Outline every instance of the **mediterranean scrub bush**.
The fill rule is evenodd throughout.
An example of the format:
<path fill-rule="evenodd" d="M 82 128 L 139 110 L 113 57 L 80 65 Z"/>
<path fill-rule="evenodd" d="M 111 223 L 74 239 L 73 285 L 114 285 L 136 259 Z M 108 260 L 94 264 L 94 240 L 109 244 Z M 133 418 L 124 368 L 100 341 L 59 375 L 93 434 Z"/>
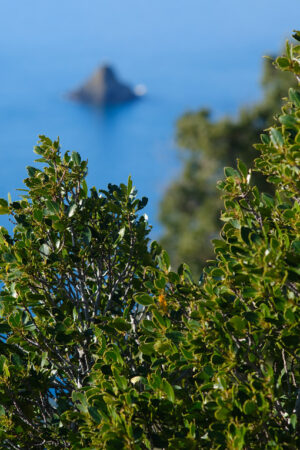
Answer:
<path fill-rule="evenodd" d="M 251 150 L 252 144 L 256 141 L 263 130 L 272 125 L 275 114 L 279 114 L 282 106 L 282 98 L 286 95 L 288 88 L 297 86 L 297 81 L 291 73 L 276 70 L 270 57 L 264 60 L 262 79 L 262 99 L 252 106 L 250 97 L 248 101 L 249 105 L 243 107 L 235 118 L 227 116 L 216 119 L 210 111 L 206 109 L 186 113 L 180 117 L 177 123 L 176 135 L 182 167 L 181 173 L 170 184 L 163 197 L 160 209 L 160 218 L 164 228 L 160 242 L 169 253 L 172 264 L 177 267 L 182 261 L 188 263 L 194 274 L 199 277 L 207 260 L 214 257 L 213 247 L 211 241 L 219 235 L 222 225 L 220 215 L 223 204 L 216 186 L 217 180 L 222 177 L 224 166 L 234 166 L 238 157 L 249 166 L 253 166 L 253 161 L 257 155 Z M 261 174 L 253 173 L 252 182 L 267 193 L 273 193 L 271 184 L 265 183 L 265 179 Z M 243 84 L 245 80 L 241 79 L 239 83 Z"/>
<path fill-rule="evenodd" d="M 86 164 L 77 153 L 61 155 L 58 143 L 43 137 L 36 151 L 41 157 L 42 169 L 28 168 L 27 191 L 20 200 L 12 203 L 1 200 L 0 213 L 9 213 L 15 226 L 12 236 L 1 228 L 0 261 L 2 286 L 0 332 L 1 342 L 0 371 L 0 441 L 3 448 L 76 449 L 233 449 L 298 448 L 300 444 L 299 432 L 300 402 L 300 320 L 299 294 L 300 256 L 300 92 L 291 87 L 281 112 L 256 146 L 259 156 L 251 169 L 239 160 L 236 169 L 225 167 L 225 180 L 218 185 L 224 194 L 223 226 L 220 239 L 214 241 L 216 259 L 205 267 L 199 283 L 194 283 L 188 267 L 182 264 L 177 272 L 172 272 L 168 255 L 154 242 L 149 249 L 147 224 L 139 212 L 146 200 L 137 200 L 132 184 L 108 187 L 106 191 L 88 190 L 85 182 Z M 286 56 L 276 59 L 277 67 L 300 76 L 300 47 L 287 44 Z M 266 177 L 270 187 L 265 194 L 250 182 L 253 172 Z"/>
<path fill-rule="evenodd" d="M 61 421 L 65 411 L 74 406 L 77 401 L 76 389 L 85 386 L 87 377 L 98 356 L 100 342 L 109 334 L 118 351 L 132 357 L 125 341 L 118 338 L 118 332 L 123 332 L 135 325 L 141 313 L 133 300 L 133 294 L 141 288 L 144 267 L 152 263 L 147 249 L 149 228 L 143 216 L 138 216 L 138 211 L 146 204 L 146 199 L 137 200 L 130 178 L 127 185 L 116 186 L 110 185 L 106 191 L 88 190 L 85 180 L 87 163 L 81 160 L 78 153 L 61 155 L 58 141 L 52 143 L 47 137 L 43 137 L 35 150 L 44 166 L 42 170 L 32 167 L 27 167 L 26 192 L 20 200 L 9 204 L 3 199 L 0 204 L 0 214 L 9 213 L 15 227 L 12 236 L 2 227 L 0 234 L 0 269 L 2 284 L 0 333 L 1 341 L 0 372 L 0 441 L 4 448 L 74 448 L 72 435 L 78 435 L 78 425 L 75 421 L 68 426 L 63 426 Z"/>

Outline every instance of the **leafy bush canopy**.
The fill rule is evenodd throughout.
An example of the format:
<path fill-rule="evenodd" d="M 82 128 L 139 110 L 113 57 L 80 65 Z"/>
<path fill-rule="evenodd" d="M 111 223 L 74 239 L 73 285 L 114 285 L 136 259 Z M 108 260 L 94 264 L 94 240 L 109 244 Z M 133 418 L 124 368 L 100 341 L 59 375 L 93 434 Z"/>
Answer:
<path fill-rule="evenodd" d="M 223 166 L 234 166 L 238 157 L 248 166 L 252 166 L 254 160 L 259 154 L 251 147 L 261 132 L 272 124 L 274 115 L 280 113 L 282 102 L 282 97 L 286 95 L 288 88 L 297 86 L 297 82 L 291 73 L 276 70 L 270 58 L 265 58 L 262 81 L 263 99 L 255 105 L 244 106 L 235 118 L 226 116 L 216 120 L 208 109 L 203 109 L 199 111 L 186 113 L 177 122 L 177 140 L 179 147 L 179 155 L 182 160 L 182 170 L 178 177 L 170 184 L 162 200 L 160 210 L 160 218 L 164 228 L 164 233 L 160 240 L 161 245 L 168 251 L 172 263 L 176 268 L 183 260 L 188 264 L 195 275 L 199 276 L 207 260 L 214 258 L 214 252 L 211 240 L 219 235 L 222 225 L 220 218 L 223 203 L 216 188 L 217 180 L 223 176 Z M 264 191 L 273 193 L 272 186 L 265 182 L 264 176 L 257 172 L 252 174 L 252 182 Z"/>
<path fill-rule="evenodd" d="M 182 264 L 177 272 L 172 271 L 167 253 L 155 242 L 148 247 L 148 225 L 139 212 L 145 201 L 136 199 L 132 184 L 108 187 L 107 191 L 87 190 L 85 180 L 86 164 L 77 153 L 61 155 L 58 143 L 43 137 L 36 150 L 44 169 L 28 168 L 27 191 L 20 201 L 10 203 L 2 199 L 0 212 L 10 214 L 15 225 L 13 236 L 1 228 L 0 257 L 2 288 L 1 294 L 0 419 L 0 441 L 3 448 L 142 449 L 193 449 L 296 448 L 300 446 L 298 417 L 300 413 L 300 346 L 299 276 L 300 272 L 300 166 L 300 91 L 291 88 L 279 116 L 256 146 L 260 155 L 251 169 L 239 160 L 236 169 L 225 167 L 225 180 L 218 184 L 224 195 L 223 227 L 220 238 L 214 241 L 216 259 L 205 268 L 199 285 L 194 283 L 189 268 Z M 300 47 L 287 44 L 287 55 L 277 59 L 276 65 L 297 75 L 300 71 Z M 253 173 L 262 174 L 270 186 L 269 192 L 262 192 L 250 181 Z"/>
<path fill-rule="evenodd" d="M 64 448 L 69 441 L 68 430 L 61 428 L 61 416 L 73 403 L 76 388 L 81 388 L 97 357 L 99 326 L 112 335 L 119 331 L 124 332 L 134 326 L 140 313 L 133 298 L 133 294 L 142 289 L 143 269 L 152 262 L 147 248 L 149 228 L 143 216 L 138 217 L 138 211 L 146 204 L 146 199 L 138 200 L 130 178 L 127 185 L 109 185 L 107 190 L 98 191 L 92 187 L 89 195 L 85 179 L 87 171 L 87 161 L 82 161 L 78 153 L 61 155 L 58 142 L 41 136 L 41 141 L 35 149 L 44 168 L 27 167 L 26 191 L 20 200 L 12 203 L 1 199 L 0 210 L 2 214 L 9 212 L 15 226 L 12 237 L 2 226 L 0 236 L 0 263 L 3 286 L 1 294 L 1 384 L 0 399 L 2 415 L 2 441 L 8 446 L 17 441 L 27 448 L 44 447 L 46 443 L 54 448 Z"/>

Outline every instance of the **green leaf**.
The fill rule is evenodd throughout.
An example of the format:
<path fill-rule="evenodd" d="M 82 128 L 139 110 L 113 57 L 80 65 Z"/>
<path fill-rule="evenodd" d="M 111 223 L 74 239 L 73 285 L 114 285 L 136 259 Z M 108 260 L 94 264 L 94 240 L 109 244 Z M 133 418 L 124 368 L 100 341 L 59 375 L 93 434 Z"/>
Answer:
<path fill-rule="evenodd" d="M 9 371 L 7 358 L 3 355 L 0 355 L 0 374 L 1 372 L 5 375 L 4 376 L 8 378 L 10 375 L 10 371 Z"/>
<path fill-rule="evenodd" d="M 286 52 L 286 56 L 290 59 L 288 60 L 292 59 L 292 48 L 288 40 L 286 40 L 286 44 L 285 46 Z"/>
<path fill-rule="evenodd" d="M 133 187 L 132 182 L 131 176 L 128 177 L 127 189 L 127 193 L 128 197 L 130 195 L 132 191 L 132 185 Z"/>
<path fill-rule="evenodd" d="M 74 307 L 72 313 L 74 322 L 76 322 L 78 318 L 78 313 L 76 307 Z"/>
<path fill-rule="evenodd" d="M 257 409 L 257 407 L 256 403 L 252 400 L 248 400 L 244 403 L 243 407 L 245 414 L 250 415 L 254 413 Z"/>
<path fill-rule="evenodd" d="M 113 371 L 113 375 L 119 389 L 124 390 L 128 389 L 127 388 L 127 381 L 125 377 L 125 376 L 120 375 L 119 371 L 115 368 L 113 368 L 112 371 Z"/>
<path fill-rule="evenodd" d="M 290 418 L 290 422 L 294 430 L 296 429 L 298 420 L 297 417 L 297 415 L 296 414 L 292 414 Z"/>
<path fill-rule="evenodd" d="M 159 311 L 155 310 L 152 311 L 153 315 L 153 320 L 159 327 L 164 329 L 165 328 L 169 328 L 170 324 L 170 321 L 166 318 L 161 315 Z M 189 321 L 190 324 L 193 321 Z"/>
<path fill-rule="evenodd" d="M 238 158 L 238 162 L 237 165 L 240 172 L 245 179 L 247 178 L 248 172 L 247 166 L 240 160 Z"/>
<path fill-rule="evenodd" d="M 139 348 L 142 353 L 146 355 L 150 355 L 153 354 L 154 350 L 154 342 L 150 342 L 152 343 L 142 343 Z"/>
<path fill-rule="evenodd" d="M 60 210 L 58 203 L 57 203 L 53 201 L 48 200 L 46 203 L 46 207 L 50 213 L 55 215 L 59 214 Z"/>
<path fill-rule="evenodd" d="M 169 271 L 171 268 L 170 259 L 168 253 L 164 250 L 163 250 L 161 255 L 164 266 L 167 271 Z"/>
<path fill-rule="evenodd" d="M 162 384 L 162 388 L 163 390 L 166 394 L 169 401 L 173 403 L 175 402 L 175 396 L 173 388 L 169 382 L 167 380 L 163 379 Z"/>
<path fill-rule="evenodd" d="M 232 226 L 236 229 L 241 229 L 241 224 L 239 220 L 237 219 L 231 219 L 230 222 Z"/>
<path fill-rule="evenodd" d="M 78 204 L 74 203 L 70 205 L 68 212 L 68 217 L 72 217 L 75 213 L 77 208 L 77 205 Z"/>
<path fill-rule="evenodd" d="M 9 325 L 14 328 L 21 328 L 23 324 L 22 317 L 22 311 L 18 310 L 9 315 L 8 321 Z"/>
<path fill-rule="evenodd" d="M 5 261 L 11 263 L 16 261 L 16 259 L 14 255 L 10 253 L 5 252 L 3 255 L 4 262 Z"/>
<path fill-rule="evenodd" d="M 226 177 L 229 177 L 240 178 L 240 175 L 237 170 L 236 170 L 231 167 L 225 167 L 224 169 L 224 173 Z"/>
<path fill-rule="evenodd" d="M 81 412 L 86 413 L 88 412 L 88 409 L 87 400 L 85 396 L 82 392 L 73 391 L 72 394 L 72 399 L 73 401 Z"/>
<path fill-rule="evenodd" d="M 0 215 L 1 215 L 9 214 L 10 210 L 9 212 L 9 208 L 5 208 L 1 206 L 0 207 Z"/>
<path fill-rule="evenodd" d="M 40 209 L 34 209 L 33 214 L 34 219 L 40 222 L 41 221 L 43 220 L 44 214 L 43 216 L 43 211 Z"/>
<path fill-rule="evenodd" d="M 293 310 L 290 308 L 288 308 L 285 313 L 284 315 L 285 319 L 289 322 L 294 323 L 296 320 Z"/>
<path fill-rule="evenodd" d="M 300 254 L 300 239 L 296 239 L 292 244 L 292 248 L 296 253 Z"/>
<path fill-rule="evenodd" d="M 51 252 L 51 248 L 45 243 L 40 246 L 39 250 L 43 257 L 44 256 L 49 256 L 49 255 Z"/>
<path fill-rule="evenodd" d="M 136 376 L 132 378 L 130 379 L 132 380 L 130 380 L 132 384 L 135 384 L 140 382 L 145 383 L 146 381 L 144 377 L 140 376 Z"/>
<path fill-rule="evenodd" d="M 290 62 L 288 58 L 284 57 L 278 57 L 275 61 L 279 67 L 279 68 L 283 70 L 287 70 L 290 66 Z"/>
<path fill-rule="evenodd" d="M 266 134 L 261 134 L 260 137 L 263 144 L 268 145 L 270 143 L 270 139 L 268 135 Z"/>
<path fill-rule="evenodd" d="M 194 358 L 194 354 L 190 351 L 187 350 L 183 347 L 181 347 L 181 351 L 185 359 L 186 358 L 188 360 L 193 360 Z"/>
<path fill-rule="evenodd" d="M 114 346 L 105 351 L 104 358 L 108 363 L 111 363 L 111 361 L 119 363 L 121 365 L 125 364 L 120 353 L 120 349 L 115 345 Z"/>
<path fill-rule="evenodd" d="M 1 198 L 0 199 L 0 206 L 3 207 L 8 207 L 8 203 L 5 199 Z"/>
<path fill-rule="evenodd" d="M 45 150 L 43 149 L 39 146 L 34 146 L 33 150 L 34 152 L 35 153 L 39 155 L 44 155 Z"/>
<path fill-rule="evenodd" d="M 85 180 L 83 180 L 82 183 L 82 190 L 85 198 L 87 197 L 88 193 L 88 189 L 87 184 Z"/>
<path fill-rule="evenodd" d="M 1 198 L 0 201 L 0 215 L 8 214 L 10 210 L 9 209 L 8 202 L 4 199 Z"/>
<path fill-rule="evenodd" d="M 252 287 L 248 287 L 250 288 L 246 288 L 242 290 L 242 294 L 244 298 L 254 298 L 258 293 L 257 289 L 256 289 Z"/>
<path fill-rule="evenodd" d="M 211 274 L 214 278 L 219 279 L 223 278 L 226 274 L 225 273 L 222 269 L 218 268 L 212 270 Z"/>
<path fill-rule="evenodd" d="M 158 289 L 164 289 L 166 284 L 166 277 L 165 279 L 162 275 L 161 278 L 155 280 L 154 283 L 155 287 Z"/>
<path fill-rule="evenodd" d="M 269 194 L 265 193 L 262 193 L 261 196 L 262 200 L 266 205 L 268 207 L 273 208 L 275 204 L 274 198 Z"/>
<path fill-rule="evenodd" d="M 28 173 L 29 177 L 34 177 L 36 172 L 37 172 L 37 169 L 36 168 L 31 166 L 27 166 L 26 169 Z"/>
<path fill-rule="evenodd" d="M 292 88 L 290 88 L 289 91 L 289 97 L 291 101 L 292 102 L 293 102 L 296 107 L 300 108 L 300 93 L 294 89 Z"/>
<path fill-rule="evenodd" d="M 219 421 L 225 421 L 227 419 L 228 415 L 230 412 L 227 408 L 223 407 L 222 407 L 218 409 L 217 409 L 215 413 L 215 418 Z"/>
<path fill-rule="evenodd" d="M 134 298 L 136 302 L 144 306 L 147 306 L 152 305 L 155 303 L 153 297 L 145 293 L 139 293 L 135 295 L 134 294 Z"/>
<path fill-rule="evenodd" d="M 162 354 L 169 350 L 172 350 L 172 343 L 167 340 L 156 340 L 154 347 L 155 351 Z"/>
<path fill-rule="evenodd" d="M 291 36 L 295 39 L 295 40 L 300 41 L 300 31 L 294 30 L 295 33 Z"/>
<path fill-rule="evenodd" d="M 89 227 L 86 227 L 82 233 L 82 237 L 83 241 L 86 245 L 89 245 L 91 241 L 92 237 L 91 231 Z"/>
<path fill-rule="evenodd" d="M 144 319 L 140 324 L 140 325 L 142 328 L 150 333 L 153 333 L 155 331 L 155 327 L 152 321 L 147 319 Z"/>
<path fill-rule="evenodd" d="M 81 161 L 81 158 L 79 153 L 74 151 L 71 154 L 71 159 L 76 165 L 80 165 Z"/>
<path fill-rule="evenodd" d="M 239 316 L 233 316 L 229 321 L 233 328 L 239 332 L 240 332 L 244 330 L 246 326 L 246 322 L 245 319 L 244 319 Z"/>
<path fill-rule="evenodd" d="M 270 133 L 271 140 L 273 144 L 276 148 L 281 147 L 284 145 L 284 140 L 282 134 L 279 129 L 273 128 L 271 128 Z"/>
<path fill-rule="evenodd" d="M 88 411 L 93 420 L 97 423 L 95 424 L 100 424 L 101 420 L 102 420 L 101 416 L 98 411 L 95 407 L 88 407 Z"/>
<path fill-rule="evenodd" d="M 294 116 L 290 115 L 283 115 L 279 117 L 279 121 L 287 128 L 290 128 L 298 130 L 299 126 L 297 119 Z"/>
<path fill-rule="evenodd" d="M 42 355 L 41 364 L 41 368 L 43 368 L 43 367 L 48 365 L 48 354 L 47 352 L 43 352 Z"/>
<path fill-rule="evenodd" d="M 113 320 L 112 323 L 111 323 L 114 328 L 119 331 L 124 332 L 131 330 L 131 324 L 124 319 L 122 318 L 117 318 Z"/>
<path fill-rule="evenodd" d="M 120 241 L 122 238 L 123 240 L 123 238 L 125 234 L 126 228 L 124 227 L 120 229 L 118 234 L 119 234 Z"/>

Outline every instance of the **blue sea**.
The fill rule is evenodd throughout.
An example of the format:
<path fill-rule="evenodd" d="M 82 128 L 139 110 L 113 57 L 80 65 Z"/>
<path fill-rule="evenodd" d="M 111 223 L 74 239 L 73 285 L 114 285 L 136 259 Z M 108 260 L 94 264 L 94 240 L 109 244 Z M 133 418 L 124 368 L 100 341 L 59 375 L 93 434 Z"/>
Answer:
<path fill-rule="evenodd" d="M 17 0 L 0 3 L 0 196 L 6 198 L 9 191 L 15 200 L 26 174 L 25 165 L 32 165 L 35 156 L 32 151 L 40 133 L 55 139 L 59 135 L 63 150 L 77 150 L 89 163 L 88 184 L 104 189 L 108 183 L 126 182 L 130 173 L 140 195 L 150 197 L 145 211 L 154 227 L 154 237 L 160 232 L 157 216 L 159 202 L 169 182 L 178 176 L 180 165 L 175 139 L 176 121 L 184 112 L 202 107 L 211 107 L 215 117 L 236 113 L 242 105 L 252 104 L 262 96 L 259 85 L 263 55 L 278 52 L 293 29 L 300 28 L 300 0 L 289 0 L 288 4 L 282 0 L 218 0 L 211 2 L 200 0 L 50 0 Z M 68 101 L 66 94 L 83 83 L 99 65 L 105 62 L 114 65 L 120 78 L 133 86 L 140 83 L 146 85 L 148 92 L 141 100 L 117 107 L 101 109 Z M 1 217 L 0 224 L 8 225 L 6 219 Z"/>

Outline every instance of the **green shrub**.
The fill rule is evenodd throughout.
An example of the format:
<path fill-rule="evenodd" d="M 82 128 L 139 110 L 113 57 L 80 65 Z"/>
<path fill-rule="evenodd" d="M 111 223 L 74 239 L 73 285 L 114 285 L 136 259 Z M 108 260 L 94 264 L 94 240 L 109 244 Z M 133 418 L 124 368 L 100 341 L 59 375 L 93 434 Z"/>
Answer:
<path fill-rule="evenodd" d="M 194 283 L 188 267 L 183 264 L 176 273 L 171 270 L 169 257 L 155 241 L 148 250 L 147 224 L 138 212 L 145 202 L 137 200 L 130 179 L 127 186 L 112 186 L 99 193 L 93 187 L 89 196 L 85 182 L 86 166 L 77 153 L 61 157 L 58 143 L 44 138 L 36 150 L 45 166 L 43 170 L 28 167 L 27 192 L 20 201 L 11 203 L 1 200 L 0 213 L 10 213 L 15 224 L 13 237 L 2 227 L 0 245 L 1 291 L 0 422 L 0 441 L 3 448 L 142 449 L 220 449 L 299 448 L 300 324 L 299 292 L 300 258 L 300 92 L 291 88 L 280 115 L 255 147 L 261 153 L 252 170 L 239 160 L 236 169 L 225 167 L 225 180 L 218 185 L 224 192 L 223 228 L 220 239 L 214 241 L 216 260 L 205 268 L 199 285 Z M 276 65 L 299 75 L 300 47 L 287 46 L 287 56 L 277 59 Z M 252 172 L 265 176 L 273 194 L 261 192 L 251 181 Z"/>
<path fill-rule="evenodd" d="M 172 264 L 176 267 L 183 261 L 189 265 L 194 275 L 199 277 L 208 259 L 214 258 L 214 251 L 211 241 L 219 235 L 222 225 L 220 217 L 223 204 L 216 186 L 217 180 L 223 176 L 223 166 L 234 166 L 238 157 L 250 168 L 258 153 L 251 147 L 262 131 L 273 124 L 274 115 L 280 113 L 282 102 L 282 97 L 286 95 L 288 88 L 297 86 L 297 81 L 291 73 L 276 70 L 270 58 L 264 59 L 262 83 L 262 99 L 253 105 L 251 100 L 233 117 L 227 116 L 216 119 L 213 113 L 206 109 L 194 112 L 187 112 L 177 121 L 177 140 L 182 166 L 181 172 L 168 187 L 162 199 L 160 210 L 160 218 L 164 228 L 160 243 L 169 253 Z M 272 194 L 272 186 L 265 182 L 265 178 L 260 174 L 254 172 L 252 182 L 261 189 Z"/>
<path fill-rule="evenodd" d="M 223 227 L 220 239 L 214 241 L 216 261 L 207 266 L 202 276 L 200 286 L 194 284 L 187 266 L 181 266 L 177 274 L 171 271 L 168 256 L 154 245 L 152 250 L 157 253 L 158 268 L 154 264 L 148 270 L 144 293 L 135 298 L 145 307 L 144 319 L 139 324 L 137 340 L 130 345 L 137 345 L 134 360 L 110 360 L 111 374 L 107 375 L 103 369 L 107 363 L 105 349 L 104 359 L 92 369 L 89 388 L 85 391 L 87 404 L 99 411 L 98 430 L 91 431 L 87 421 L 82 428 L 96 448 L 217 448 L 221 449 L 266 448 L 297 448 L 300 444 L 297 414 L 300 413 L 297 401 L 300 381 L 300 311 L 299 307 L 300 219 L 299 182 L 300 142 L 300 93 L 292 87 L 276 123 L 261 136 L 261 143 L 255 146 L 261 154 L 251 170 L 238 160 L 237 169 L 225 168 L 225 180 L 218 184 L 224 193 Z M 287 56 L 284 60 L 284 68 L 297 73 L 300 48 L 287 45 Z M 250 182 L 253 173 L 264 175 L 274 195 L 262 192 Z M 276 66 L 282 66 L 282 59 L 277 59 Z"/>
<path fill-rule="evenodd" d="M 75 390 L 85 385 L 85 380 L 98 357 L 99 345 L 99 326 L 107 336 L 115 336 L 118 343 L 118 332 L 131 329 L 140 314 L 133 299 L 133 294 L 141 290 L 144 267 L 152 262 L 147 248 L 149 227 L 143 217 L 137 213 L 146 204 L 146 199 L 138 200 L 130 178 L 126 187 L 123 183 L 119 186 L 109 185 L 106 191 L 88 190 L 85 180 L 88 164 L 76 153 L 61 155 L 58 141 L 54 142 L 42 135 L 40 144 L 34 149 L 44 166 L 41 170 L 29 166 L 25 193 L 20 200 L 13 202 L 0 201 L 0 214 L 9 213 L 14 226 L 12 237 L 3 226 L 0 231 L 0 275 L 3 284 L 0 299 L 1 312 L 0 329 L 1 334 L 0 379 L 0 443 L 6 448 L 66 448 L 72 446 L 72 436 L 78 436 L 78 426 L 75 422 L 62 428 L 62 419 L 65 411 L 76 404 L 81 395 Z"/>

